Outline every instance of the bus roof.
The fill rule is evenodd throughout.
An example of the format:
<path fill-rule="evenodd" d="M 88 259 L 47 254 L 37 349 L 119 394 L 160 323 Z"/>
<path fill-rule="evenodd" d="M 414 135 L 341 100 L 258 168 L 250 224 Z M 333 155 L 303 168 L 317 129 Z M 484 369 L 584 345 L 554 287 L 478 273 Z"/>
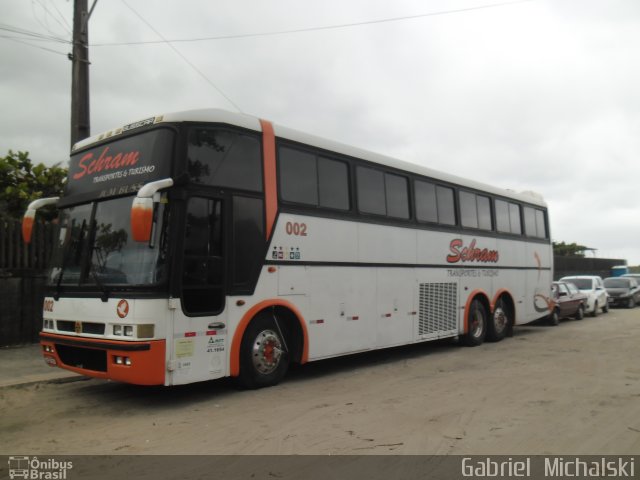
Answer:
<path fill-rule="evenodd" d="M 286 127 L 273 124 L 276 137 L 289 140 L 332 152 L 367 161 L 464 187 L 497 195 L 528 203 L 546 207 L 546 203 L 540 194 L 533 192 L 517 192 L 496 187 L 466 178 L 453 175 L 416 164 L 400 160 L 363 149 L 323 138 Z M 227 124 L 261 132 L 260 118 L 249 115 L 231 112 L 220 109 L 198 109 L 164 114 L 142 120 L 87 138 L 75 144 L 72 151 L 82 149 L 92 144 L 120 134 L 124 132 L 152 124 L 188 122 L 207 122 Z"/>

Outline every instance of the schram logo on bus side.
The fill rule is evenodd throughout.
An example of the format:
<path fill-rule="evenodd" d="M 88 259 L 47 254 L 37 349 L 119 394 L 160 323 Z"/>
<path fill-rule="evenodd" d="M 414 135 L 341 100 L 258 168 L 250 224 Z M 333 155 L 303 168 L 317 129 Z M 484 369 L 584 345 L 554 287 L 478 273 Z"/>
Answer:
<path fill-rule="evenodd" d="M 446 259 L 448 263 L 468 262 L 491 263 L 497 263 L 499 259 L 499 252 L 496 250 L 490 250 L 486 248 L 476 248 L 476 239 L 473 239 L 468 246 L 464 246 L 464 243 L 462 239 L 457 238 L 452 240 L 450 244 L 450 253 Z"/>

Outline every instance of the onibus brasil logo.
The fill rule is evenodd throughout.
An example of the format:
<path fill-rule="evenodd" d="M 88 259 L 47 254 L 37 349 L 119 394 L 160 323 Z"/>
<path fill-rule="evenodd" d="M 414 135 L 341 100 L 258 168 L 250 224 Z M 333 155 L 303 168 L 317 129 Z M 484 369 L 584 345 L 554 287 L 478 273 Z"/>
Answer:
<path fill-rule="evenodd" d="M 8 463 L 9 476 L 11 480 L 18 478 L 37 480 L 67 480 L 67 471 L 72 469 L 73 465 L 71 461 L 61 461 L 49 458 L 42 461 L 36 457 L 20 456 L 9 456 Z"/>

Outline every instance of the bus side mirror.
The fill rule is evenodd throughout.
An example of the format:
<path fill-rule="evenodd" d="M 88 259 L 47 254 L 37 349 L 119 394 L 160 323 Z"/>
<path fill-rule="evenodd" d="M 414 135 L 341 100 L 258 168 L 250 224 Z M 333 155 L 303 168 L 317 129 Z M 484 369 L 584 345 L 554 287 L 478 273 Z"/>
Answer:
<path fill-rule="evenodd" d="M 23 217 L 22 226 L 22 237 L 25 244 L 30 244 L 32 236 L 34 222 L 37 210 L 47 205 L 57 204 L 59 197 L 47 197 L 49 198 L 37 199 L 30 203 Z"/>
<path fill-rule="evenodd" d="M 134 241 L 147 243 L 150 241 L 153 221 L 153 214 L 154 204 L 152 198 L 142 198 L 136 197 L 133 202 L 131 212 L 131 230 Z"/>
<path fill-rule="evenodd" d="M 150 242 L 154 224 L 154 204 L 160 201 L 160 195 L 158 191 L 163 188 L 171 187 L 174 183 L 171 178 L 167 178 L 145 184 L 138 192 L 132 203 L 131 214 L 131 230 L 134 241 L 147 243 Z"/>

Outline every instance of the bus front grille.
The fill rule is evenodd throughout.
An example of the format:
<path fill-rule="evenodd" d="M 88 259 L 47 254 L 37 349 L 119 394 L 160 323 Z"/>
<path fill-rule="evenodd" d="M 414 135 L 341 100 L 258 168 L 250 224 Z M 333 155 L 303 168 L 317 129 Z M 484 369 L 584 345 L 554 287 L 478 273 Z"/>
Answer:
<path fill-rule="evenodd" d="M 457 328 L 457 283 L 421 283 L 419 295 L 419 319 L 418 332 L 419 336 L 428 335 L 440 332 L 450 332 Z"/>
<path fill-rule="evenodd" d="M 55 344 L 56 350 L 61 361 L 68 366 L 89 370 L 103 372 L 107 372 L 107 352 L 103 350 L 79 347 L 59 344 Z"/>
<path fill-rule="evenodd" d="M 58 320 L 56 323 L 57 329 L 60 331 L 82 333 L 90 334 L 103 335 L 105 331 L 105 325 L 100 323 L 84 322 L 79 322 Z M 77 330 L 78 325 L 80 327 L 80 331 Z"/>

